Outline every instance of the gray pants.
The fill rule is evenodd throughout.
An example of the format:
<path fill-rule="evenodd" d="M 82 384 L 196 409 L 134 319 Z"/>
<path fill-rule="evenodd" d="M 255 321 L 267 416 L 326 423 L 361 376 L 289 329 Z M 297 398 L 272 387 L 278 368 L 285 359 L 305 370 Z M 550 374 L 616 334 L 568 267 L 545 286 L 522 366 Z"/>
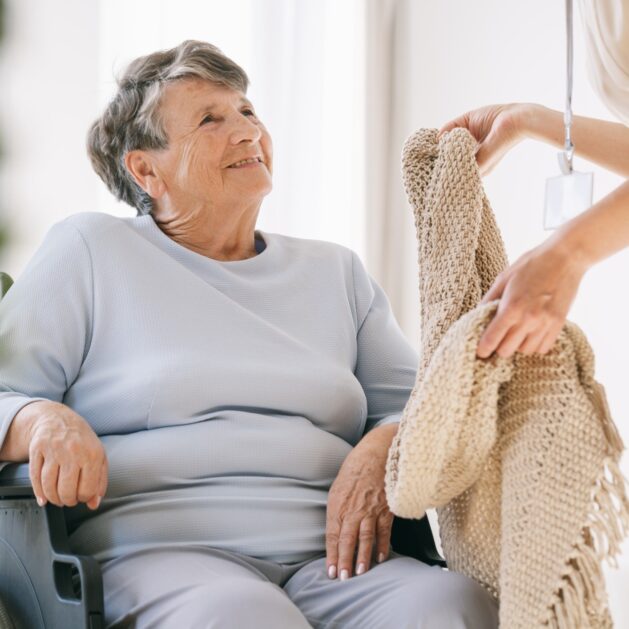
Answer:
<path fill-rule="evenodd" d="M 497 605 L 483 588 L 467 577 L 435 567 L 430 567 L 417 560 L 390 551 L 389 558 L 381 564 L 373 564 L 367 572 L 344 581 L 329 579 L 325 573 L 325 555 L 296 564 L 282 564 L 201 546 L 139 551 L 102 564 L 105 602 L 105 626 L 109 629 L 309 629 L 490 629 L 498 627 Z"/>

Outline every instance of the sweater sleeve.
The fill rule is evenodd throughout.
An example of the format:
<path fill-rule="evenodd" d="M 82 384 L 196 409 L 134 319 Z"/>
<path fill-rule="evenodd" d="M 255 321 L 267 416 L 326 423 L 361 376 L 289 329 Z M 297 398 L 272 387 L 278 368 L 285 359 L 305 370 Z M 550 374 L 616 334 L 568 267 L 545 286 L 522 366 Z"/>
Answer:
<path fill-rule="evenodd" d="M 386 294 L 376 281 L 370 276 L 357 254 L 352 251 L 354 285 L 357 317 L 357 359 L 354 373 L 361 384 L 367 399 L 367 418 L 363 436 L 372 429 L 381 425 L 399 422 L 404 408 L 414 386 L 418 365 L 418 355 L 404 335 L 395 317 Z"/>
<path fill-rule="evenodd" d="M 66 391 L 76 378 L 89 347 L 91 332 L 92 290 L 92 271 L 90 254 L 86 243 L 78 229 L 65 219 L 51 228 L 33 257 L 0 303 L 0 448 L 4 440 L 14 417 L 22 407 L 37 400 L 52 400 L 61 402 Z M 0 470 L 9 462 L 0 462 Z"/>

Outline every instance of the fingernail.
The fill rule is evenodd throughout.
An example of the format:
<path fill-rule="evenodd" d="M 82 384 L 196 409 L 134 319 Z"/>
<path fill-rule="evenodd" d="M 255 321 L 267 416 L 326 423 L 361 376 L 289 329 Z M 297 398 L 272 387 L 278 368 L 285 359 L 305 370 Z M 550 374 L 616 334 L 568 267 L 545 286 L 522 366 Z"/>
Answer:
<path fill-rule="evenodd" d="M 364 571 L 365 573 L 365 564 L 361 562 L 358 566 L 356 573 L 358 575 L 363 574 Z"/>
<path fill-rule="evenodd" d="M 378 556 L 378 563 L 382 563 L 384 561 L 385 557 L 384 553 L 380 552 Z"/>
<path fill-rule="evenodd" d="M 330 579 L 335 579 L 336 577 L 336 570 L 337 570 L 335 565 L 330 565 L 328 569 L 328 575 Z"/>
<path fill-rule="evenodd" d="M 349 571 L 346 569 L 342 569 L 344 570 L 341 570 L 340 580 L 343 581 L 349 578 Z"/>
<path fill-rule="evenodd" d="M 44 502 L 42 498 L 41 497 L 37 497 L 37 502 L 40 507 L 44 506 Z"/>
<path fill-rule="evenodd" d="M 103 497 L 99 496 L 96 503 L 96 508 L 98 508 L 100 506 L 102 498 Z"/>

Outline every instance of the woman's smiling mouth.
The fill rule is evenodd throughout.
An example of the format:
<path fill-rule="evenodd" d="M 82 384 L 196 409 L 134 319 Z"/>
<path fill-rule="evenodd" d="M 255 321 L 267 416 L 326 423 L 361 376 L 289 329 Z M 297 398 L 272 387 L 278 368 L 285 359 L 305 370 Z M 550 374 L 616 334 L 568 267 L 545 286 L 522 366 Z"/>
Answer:
<path fill-rule="evenodd" d="M 244 160 L 239 161 L 227 167 L 229 168 L 239 168 L 256 166 L 262 163 L 260 157 L 254 157 L 256 158 L 251 158 Z"/>

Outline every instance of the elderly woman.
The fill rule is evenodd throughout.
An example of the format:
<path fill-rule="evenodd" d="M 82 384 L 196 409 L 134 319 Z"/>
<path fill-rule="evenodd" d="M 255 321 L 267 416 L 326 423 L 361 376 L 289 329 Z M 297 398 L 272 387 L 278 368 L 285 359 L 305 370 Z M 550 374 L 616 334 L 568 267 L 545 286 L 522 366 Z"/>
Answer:
<path fill-rule="evenodd" d="M 206 628 L 489 628 L 497 625 L 496 607 L 489 594 L 468 578 L 393 552 L 390 546 L 392 519 L 384 493 L 384 461 L 414 382 L 419 359 L 400 331 L 386 296 L 352 250 L 333 243 L 292 237 L 255 229 L 261 203 L 272 187 L 272 142 L 246 95 L 248 79 L 244 71 L 211 44 L 188 41 L 175 48 L 137 59 L 129 66 L 110 105 L 90 129 L 88 145 L 93 166 L 112 192 L 137 209 L 138 217 L 120 218 L 101 213 L 78 213 L 56 224 L 0 306 L 0 461 L 27 461 L 39 504 L 77 506 L 67 513 L 73 551 L 93 554 L 102 566 L 107 627 Z"/>

